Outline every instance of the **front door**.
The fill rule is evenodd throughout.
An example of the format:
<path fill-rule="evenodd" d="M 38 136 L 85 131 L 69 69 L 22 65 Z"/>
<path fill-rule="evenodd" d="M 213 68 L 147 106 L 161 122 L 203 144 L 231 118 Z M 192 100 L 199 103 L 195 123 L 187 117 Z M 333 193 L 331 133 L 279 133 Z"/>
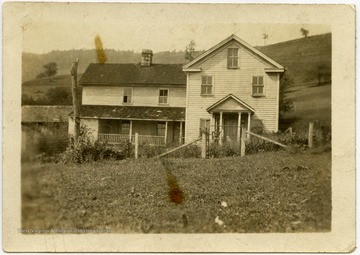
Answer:
<path fill-rule="evenodd" d="M 238 130 L 237 126 L 238 122 L 237 115 L 230 115 L 226 116 L 225 114 L 224 119 L 224 141 L 227 142 L 236 141 L 237 139 L 237 130 Z"/>

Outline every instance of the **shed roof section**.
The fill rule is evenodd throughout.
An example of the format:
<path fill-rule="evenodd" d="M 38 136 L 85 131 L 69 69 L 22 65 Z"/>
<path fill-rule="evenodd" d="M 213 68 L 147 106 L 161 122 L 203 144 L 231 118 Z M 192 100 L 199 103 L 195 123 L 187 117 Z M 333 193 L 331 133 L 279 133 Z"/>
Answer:
<path fill-rule="evenodd" d="M 182 70 L 182 64 L 153 64 L 148 67 L 141 66 L 140 64 L 90 64 L 82 76 L 80 80 L 81 85 L 130 85 L 179 85 L 186 86 L 186 75 Z"/>
<path fill-rule="evenodd" d="M 69 114 L 72 110 L 72 106 L 39 106 L 25 105 L 27 106 L 22 106 L 22 122 L 24 123 L 39 122 L 68 122 L 68 118 Z"/>
<path fill-rule="evenodd" d="M 80 114 L 82 118 L 95 118 L 108 119 L 106 118 L 114 119 L 118 119 L 157 120 L 164 120 L 162 121 L 170 120 L 185 121 L 185 107 L 154 107 L 132 106 L 111 106 L 89 105 L 83 105 L 81 108 Z"/>

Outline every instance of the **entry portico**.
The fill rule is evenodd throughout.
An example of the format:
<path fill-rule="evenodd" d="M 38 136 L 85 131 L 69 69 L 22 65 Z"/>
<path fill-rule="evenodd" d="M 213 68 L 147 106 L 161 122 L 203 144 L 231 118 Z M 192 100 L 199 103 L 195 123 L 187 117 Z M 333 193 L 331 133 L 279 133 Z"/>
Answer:
<path fill-rule="evenodd" d="M 250 130 L 251 124 L 251 117 L 255 110 L 250 106 L 240 99 L 232 94 L 230 94 L 225 97 L 221 99 L 206 109 L 211 115 L 210 122 L 210 133 L 218 137 L 220 143 L 225 142 L 229 142 L 234 140 L 239 141 L 241 134 L 241 128 L 244 127 L 248 130 Z"/>

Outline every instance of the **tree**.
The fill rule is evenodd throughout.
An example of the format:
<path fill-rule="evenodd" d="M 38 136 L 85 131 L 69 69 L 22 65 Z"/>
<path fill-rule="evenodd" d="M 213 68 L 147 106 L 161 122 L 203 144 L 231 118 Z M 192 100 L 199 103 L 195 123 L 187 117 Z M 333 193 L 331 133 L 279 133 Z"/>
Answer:
<path fill-rule="evenodd" d="M 185 59 L 191 61 L 196 57 L 194 56 L 196 53 L 195 48 L 196 44 L 194 40 L 191 40 L 189 44 L 186 46 L 185 53 Z"/>
<path fill-rule="evenodd" d="M 309 30 L 307 30 L 303 28 L 301 28 L 300 31 L 305 38 L 306 40 L 308 38 Z"/>
<path fill-rule="evenodd" d="M 331 82 L 331 64 L 330 64 L 326 62 L 321 62 L 316 65 L 311 66 L 306 72 L 306 75 L 304 80 L 302 81 L 307 82 L 312 82 L 316 80 L 317 80 L 317 84 L 320 85 L 326 83 Z"/>
<path fill-rule="evenodd" d="M 293 110 L 294 109 L 294 105 L 292 99 L 289 98 L 285 95 L 294 84 L 294 80 L 289 73 L 285 73 L 281 78 L 280 83 L 279 106 L 279 118 L 282 119 L 284 118 L 285 114 Z"/>
<path fill-rule="evenodd" d="M 49 63 L 44 65 L 43 67 L 45 70 L 45 71 L 37 76 L 37 78 L 41 78 L 47 76 L 45 77 L 49 77 L 49 81 L 53 81 L 51 79 L 51 77 L 57 74 L 57 69 L 58 71 L 57 64 L 58 63 L 52 62 Z"/>

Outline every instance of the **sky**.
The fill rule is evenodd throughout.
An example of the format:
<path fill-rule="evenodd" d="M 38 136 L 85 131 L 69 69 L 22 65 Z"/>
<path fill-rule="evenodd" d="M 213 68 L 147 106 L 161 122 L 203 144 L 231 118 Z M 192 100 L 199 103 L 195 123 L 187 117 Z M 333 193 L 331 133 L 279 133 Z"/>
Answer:
<path fill-rule="evenodd" d="M 88 49 L 94 49 L 94 39 L 96 35 L 100 36 L 104 48 L 108 49 L 141 51 L 143 49 L 151 49 L 155 52 L 163 51 L 184 50 L 191 40 L 195 40 L 197 50 L 206 50 L 232 34 L 235 34 L 253 46 L 259 46 L 264 45 L 263 34 L 268 34 L 267 45 L 302 37 L 300 30 L 302 28 L 309 30 L 309 36 L 331 32 L 331 27 L 326 24 L 303 23 L 299 18 L 300 22 L 276 23 L 270 18 L 260 18 L 270 14 L 263 8 L 258 13 L 256 7 L 248 9 L 238 5 L 190 5 L 186 4 L 180 5 L 158 4 L 151 5 L 143 4 L 109 4 L 84 6 L 73 4 L 64 4 L 55 6 L 43 6 L 38 9 L 33 8 L 31 12 L 24 19 L 22 28 L 23 32 L 23 39 L 22 48 L 24 52 L 37 53 L 45 53 L 55 50 Z M 276 9 L 268 9 L 277 16 Z"/>

